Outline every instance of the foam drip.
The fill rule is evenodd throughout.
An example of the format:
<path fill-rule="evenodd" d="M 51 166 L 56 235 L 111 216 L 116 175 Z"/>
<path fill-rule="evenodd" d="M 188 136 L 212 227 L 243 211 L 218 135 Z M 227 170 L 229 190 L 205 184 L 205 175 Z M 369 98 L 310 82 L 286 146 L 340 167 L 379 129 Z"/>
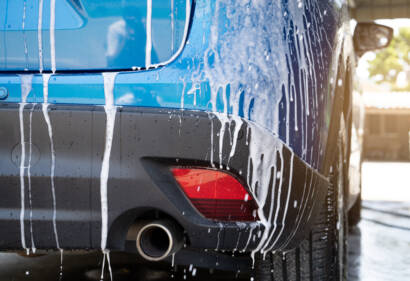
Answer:
<path fill-rule="evenodd" d="M 50 49 L 51 63 L 51 67 L 52 73 L 55 73 L 56 71 L 56 63 L 55 44 L 55 7 L 56 3 L 55 0 L 50 0 L 50 31 L 49 29 L 50 37 Z"/>
<path fill-rule="evenodd" d="M 151 65 L 151 61 L 152 41 L 152 0 L 147 0 L 147 7 L 146 26 L 146 45 L 145 62 L 145 66 L 147 70 Z"/>
<path fill-rule="evenodd" d="M 60 249 L 57 227 L 56 218 L 57 209 L 56 204 L 56 196 L 54 176 L 55 176 L 55 168 L 56 158 L 53 139 L 53 131 L 51 122 L 48 110 L 49 105 L 48 101 L 49 85 L 49 81 L 52 74 L 43 74 L 43 99 L 42 110 L 43 114 L 47 127 L 49 137 L 50 145 L 51 162 L 50 171 L 50 179 L 53 209 L 52 221 L 53 225 L 53 231 L 57 249 Z"/>
<path fill-rule="evenodd" d="M 101 207 L 102 226 L 101 229 L 101 249 L 104 250 L 106 249 L 107 236 L 108 230 L 108 207 L 107 186 L 109 174 L 109 164 L 111 152 L 113 138 L 114 128 L 116 113 L 116 108 L 114 104 L 114 95 L 113 95 L 115 80 L 117 73 L 103 73 L 104 83 L 105 105 L 104 107 L 106 115 L 106 122 L 105 143 L 104 154 L 102 162 L 100 177 L 100 185 Z"/>
<path fill-rule="evenodd" d="M 32 83 L 33 75 L 20 75 L 21 85 L 21 103 L 19 103 L 19 114 L 20 134 L 21 156 L 19 168 L 20 172 L 20 199 L 21 203 L 20 216 L 20 231 L 22 248 L 28 252 L 30 250 L 26 247 L 25 230 L 24 220 L 25 212 L 25 178 L 24 180 L 26 166 L 25 168 L 26 154 L 25 144 L 24 113 L 24 108 L 27 103 L 27 98 L 32 88 Z"/>

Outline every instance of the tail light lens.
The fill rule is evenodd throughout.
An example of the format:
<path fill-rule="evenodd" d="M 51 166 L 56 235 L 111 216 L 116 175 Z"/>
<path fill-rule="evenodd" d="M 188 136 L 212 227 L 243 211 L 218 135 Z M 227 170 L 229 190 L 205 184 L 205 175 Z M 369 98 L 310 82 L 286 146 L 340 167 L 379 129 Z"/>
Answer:
<path fill-rule="evenodd" d="M 192 168 L 172 168 L 171 170 L 175 178 L 188 198 L 200 213 L 207 218 L 224 221 L 253 221 L 257 220 L 257 206 L 251 195 L 245 189 L 239 181 L 227 173 L 215 170 Z"/>

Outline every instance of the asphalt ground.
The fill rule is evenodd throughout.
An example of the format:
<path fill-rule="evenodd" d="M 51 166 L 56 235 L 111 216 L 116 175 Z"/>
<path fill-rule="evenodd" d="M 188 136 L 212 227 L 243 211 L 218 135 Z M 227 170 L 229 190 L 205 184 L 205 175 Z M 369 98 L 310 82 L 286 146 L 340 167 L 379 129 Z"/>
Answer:
<path fill-rule="evenodd" d="M 348 243 L 349 255 L 349 271 L 348 280 L 357 281 L 402 281 L 410 280 L 410 163 L 394 162 L 364 162 L 362 168 L 363 205 L 362 212 L 362 219 L 358 226 L 350 230 Z"/>

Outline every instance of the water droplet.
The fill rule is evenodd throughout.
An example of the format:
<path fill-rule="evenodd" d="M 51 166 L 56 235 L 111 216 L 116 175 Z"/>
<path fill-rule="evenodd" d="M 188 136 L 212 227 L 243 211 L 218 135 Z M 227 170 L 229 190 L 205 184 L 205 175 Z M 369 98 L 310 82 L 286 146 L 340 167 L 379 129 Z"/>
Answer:
<path fill-rule="evenodd" d="M 246 194 L 244 200 L 246 203 L 248 201 L 249 195 L 250 194 Z"/>

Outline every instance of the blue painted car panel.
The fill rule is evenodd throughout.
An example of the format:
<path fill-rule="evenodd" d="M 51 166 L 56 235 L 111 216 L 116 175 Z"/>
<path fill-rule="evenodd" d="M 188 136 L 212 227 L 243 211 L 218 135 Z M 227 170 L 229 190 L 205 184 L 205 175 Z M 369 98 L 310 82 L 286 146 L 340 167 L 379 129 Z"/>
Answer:
<path fill-rule="evenodd" d="M 335 117 L 339 121 L 341 112 L 334 109 L 335 101 L 343 96 L 339 74 L 344 75 L 352 54 L 346 3 L 332 0 L 279 1 L 187 0 L 151 1 L 163 4 L 163 9 L 153 9 L 153 31 L 161 29 L 162 34 L 172 31 L 169 11 L 172 5 L 180 27 L 173 27 L 182 36 L 173 38 L 161 34 L 163 44 L 154 43 L 154 53 L 167 54 L 146 64 L 147 35 L 144 12 L 149 1 L 117 1 L 77 0 L 57 1 L 56 16 L 65 20 L 56 20 L 56 73 L 52 70 L 50 52 L 50 0 L 44 0 L 43 22 L 44 68 L 40 70 L 38 49 L 29 47 L 38 41 L 36 7 L 39 2 L 5 1 L 4 22 L 0 46 L 0 90 L 9 94 L 0 103 L 0 134 L 8 136 L 0 139 L 2 154 L 12 154 L 0 159 L 0 181 L 6 195 L 1 197 L 0 204 L 5 211 L 0 212 L 1 237 L 9 237 L 0 244 L 0 248 L 17 249 L 28 237 L 28 226 L 36 228 L 31 233 L 38 248 L 95 248 L 123 250 L 127 228 L 148 209 L 159 211 L 174 219 L 184 230 L 192 248 L 243 249 L 247 251 L 279 250 L 296 245 L 309 230 L 329 187 L 328 169 L 334 143 L 331 120 Z M 168 169 L 176 165 L 223 169 L 239 178 L 258 205 L 256 224 L 212 221 L 203 217 L 184 196 Z M 119 45 L 115 36 L 110 39 L 110 24 L 128 25 L 126 17 L 139 18 L 145 28 L 134 27 L 135 34 Z M 29 150 L 40 162 L 24 167 L 19 160 Z M 110 49 L 107 43 L 116 40 L 118 47 L 117 57 L 111 60 L 107 55 Z M 156 26 L 154 21 L 166 19 L 170 26 Z M 26 10 L 25 29 L 20 28 L 25 6 Z M 60 51 L 68 42 L 77 46 Z M 80 40 L 81 31 L 90 34 Z M 103 166 L 112 165 L 103 175 Z M 179 45 L 169 43 L 179 37 Z M 24 54 L 26 38 L 29 53 Z M 256 226 L 261 239 L 255 239 Z M 55 226 L 52 238 L 51 221 Z M 110 102 L 112 92 L 115 108 Z M 34 194 L 33 201 L 26 200 Z"/>
<path fill-rule="evenodd" d="M 196 2 L 189 35 L 185 47 L 176 60 L 165 66 L 145 71 L 122 71 L 117 76 L 114 89 L 115 105 L 122 106 L 176 108 L 218 112 L 242 117 L 255 122 L 277 136 L 299 156 L 313 167 L 319 169 L 322 162 L 331 112 L 332 99 L 338 53 L 336 34 L 341 27 L 340 14 L 343 8 L 338 2 L 328 1 L 282 2 L 278 3 L 263 2 L 251 5 L 247 9 L 230 1 L 201 1 Z M 105 105 L 103 78 L 100 73 L 85 73 L 73 74 L 65 73 L 57 68 L 57 73 L 52 76 L 49 83 L 49 103 L 68 104 Z M 1 74 L 0 85 L 9 91 L 9 98 L 3 102 L 21 103 L 20 78 L 15 74 Z M 32 89 L 26 101 L 32 103 L 43 103 L 43 82 L 40 74 L 34 74 Z M 91 5 L 84 4 L 85 11 L 90 8 L 90 18 L 95 14 L 105 17 L 110 15 L 93 7 L 94 1 L 80 1 Z M 78 69 L 68 62 L 67 69 Z M 57 48 L 57 67 L 59 63 L 59 53 Z M 57 33 L 56 34 L 56 45 L 60 41 Z M 113 68 L 113 63 L 104 70 Z M 265 10 L 262 18 L 260 10 Z M 145 32 L 140 34 L 145 40 Z M 103 38 L 108 37 L 105 30 Z M 88 67 L 88 63 L 80 62 L 84 65 Z M 36 54 L 31 55 L 37 59 Z"/>

